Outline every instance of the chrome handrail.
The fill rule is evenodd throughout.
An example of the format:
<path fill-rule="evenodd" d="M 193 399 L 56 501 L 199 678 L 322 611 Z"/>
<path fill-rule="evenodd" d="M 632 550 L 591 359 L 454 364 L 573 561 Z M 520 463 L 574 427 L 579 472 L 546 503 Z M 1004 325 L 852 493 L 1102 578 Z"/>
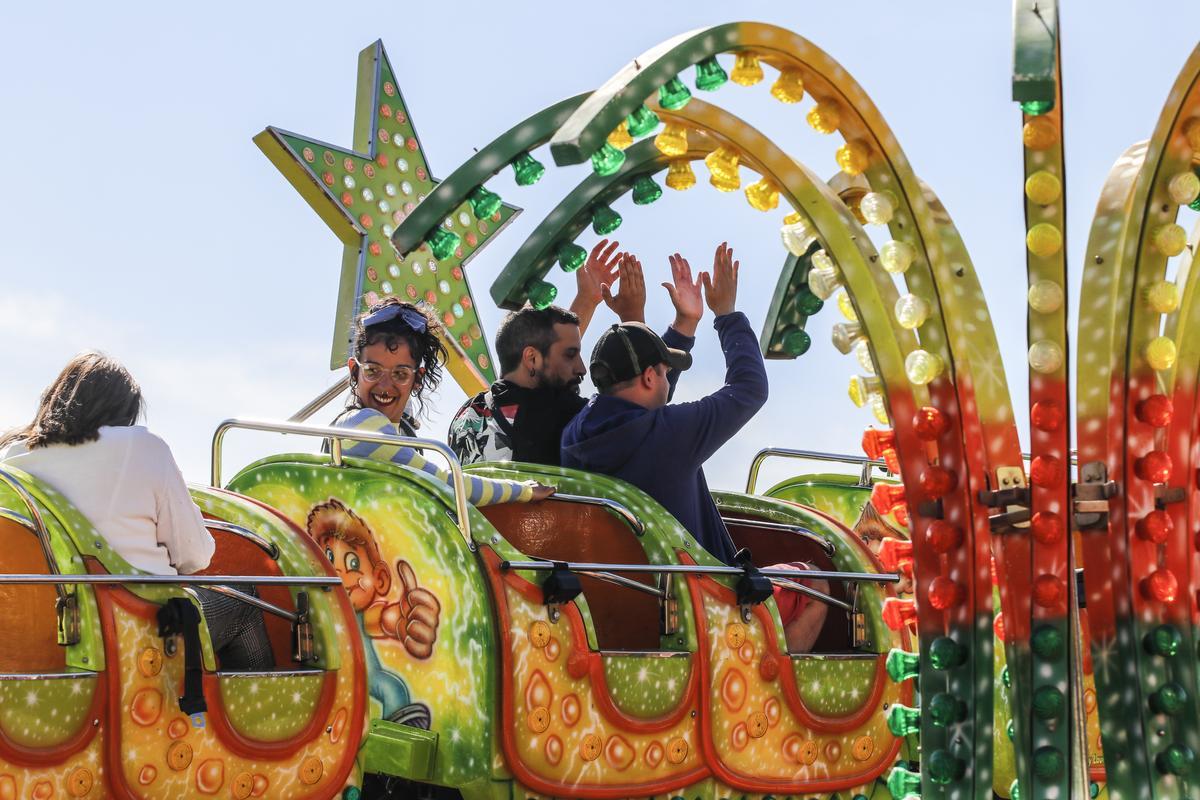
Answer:
<path fill-rule="evenodd" d="M 861 486 L 869 486 L 872 468 L 886 468 L 886 463 L 881 460 L 875 460 L 860 456 L 783 448 L 764 448 L 757 453 L 752 461 L 747 482 L 746 494 L 753 494 L 761 465 L 767 458 L 774 456 L 814 461 L 860 465 L 861 469 L 859 481 Z"/>
<path fill-rule="evenodd" d="M 248 584 L 283 586 L 308 586 L 330 588 L 343 585 L 340 578 L 329 576 L 273 576 L 249 575 L 237 576 L 215 575 L 152 575 L 95 573 L 66 575 L 26 574 L 0 574 L 0 584 L 29 585 L 45 584 L 64 585 L 74 584 L 105 585 L 145 585 L 210 586 L 224 586 Z"/>
<path fill-rule="evenodd" d="M 640 537 L 645 534 L 645 525 L 633 512 L 621 503 L 605 498 L 599 497 L 568 494 L 557 492 L 546 499 L 556 501 L 572 502 L 599 506 L 605 508 L 619 517 Z"/>
<path fill-rule="evenodd" d="M 226 521 L 206 518 L 204 522 L 206 527 L 227 532 L 246 540 L 257 546 L 273 560 L 277 561 L 280 555 L 279 546 L 265 537 L 247 528 Z"/>
<path fill-rule="evenodd" d="M 437 441 L 348 428 L 306 425 L 298 423 L 233 418 L 221 422 L 214 433 L 212 445 L 211 486 L 221 488 L 221 452 L 224 436 L 229 430 L 240 429 L 307 436 L 330 440 L 330 461 L 333 466 L 342 467 L 342 440 L 347 440 L 408 447 L 419 450 L 435 451 L 446 460 L 451 473 L 456 512 L 455 521 L 469 549 L 474 550 L 474 544 L 471 538 L 464 475 L 461 464 L 456 456 L 447 445 Z"/>
<path fill-rule="evenodd" d="M 33 520 L 11 509 L 0 507 L 0 519 L 4 519 L 17 524 L 24 528 L 32 535 L 36 537 L 38 534 Z"/>
<path fill-rule="evenodd" d="M 319 410 L 324 407 L 336 397 L 349 387 L 350 383 L 349 374 L 346 373 L 335 383 L 288 418 L 287 422 L 301 423 L 306 421 Z"/>
<path fill-rule="evenodd" d="M 580 571 L 579 574 L 591 577 L 599 580 L 633 589 L 662 599 L 666 599 L 666 592 L 662 589 L 649 585 L 605 571 Z"/>
<path fill-rule="evenodd" d="M 683 564 L 620 564 L 589 562 L 538 561 L 506 561 L 500 562 L 500 570 L 512 570 L 551 571 L 555 569 L 564 569 L 575 572 L 654 573 L 667 573 L 709 575 L 742 575 L 745 571 L 739 567 L 725 566 L 707 566 Z M 863 573 L 834 571 L 761 568 L 757 571 L 768 578 L 795 579 L 799 576 L 806 578 L 876 583 L 898 583 L 901 576 L 897 573 Z"/>
<path fill-rule="evenodd" d="M 793 580 L 778 578 L 771 579 L 772 584 L 780 586 L 807 595 L 820 602 L 838 607 L 849 613 L 853 611 L 853 607 L 850 604 L 819 591 L 806 586 Z"/>
<path fill-rule="evenodd" d="M 798 534 L 805 538 L 818 544 L 830 556 L 834 555 L 836 551 L 835 545 L 829 538 L 816 533 L 798 525 L 773 522 L 751 518 L 738 518 L 721 516 L 722 521 L 727 525 L 732 524 L 781 531 Z"/>
<path fill-rule="evenodd" d="M 7 485 L 25 504 L 30 512 L 31 516 L 29 520 L 33 527 L 33 532 L 38 538 L 50 575 L 44 577 L 52 577 L 60 575 L 50 541 L 49 534 L 40 511 L 33 497 L 17 479 L 7 470 L 0 468 L 0 481 Z M 71 602 L 71 595 L 60 582 L 55 587 L 60 607 L 64 607 Z"/>
<path fill-rule="evenodd" d="M 285 619 L 293 623 L 297 622 L 298 618 L 297 614 L 246 592 L 240 591 L 230 586 L 216 585 L 204 587 L 209 591 L 224 595 Z"/>

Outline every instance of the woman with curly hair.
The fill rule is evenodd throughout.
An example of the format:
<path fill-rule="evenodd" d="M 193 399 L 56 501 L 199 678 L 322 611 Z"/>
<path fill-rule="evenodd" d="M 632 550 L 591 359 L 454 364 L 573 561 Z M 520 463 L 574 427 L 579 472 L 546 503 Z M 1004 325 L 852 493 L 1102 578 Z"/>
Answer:
<path fill-rule="evenodd" d="M 427 393 L 439 385 L 448 353 L 440 337 L 441 322 L 418 306 L 390 297 L 374 305 L 357 319 L 348 366 L 351 390 L 347 409 L 334 421 L 334 426 L 414 437 L 417 423 L 406 413 L 410 400 L 423 409 Z M 513 502 L 526 502 L 544 499 L 554 493 L 554 488 L 537 483 L 490 479 L 472 475 L 464 475 L 469 503 L 477 506 Z M 449 483 L 451 476 L 410 447 L 349 440 L 342 440 L 345 455 L 386 461 L 418 469 Z"/>

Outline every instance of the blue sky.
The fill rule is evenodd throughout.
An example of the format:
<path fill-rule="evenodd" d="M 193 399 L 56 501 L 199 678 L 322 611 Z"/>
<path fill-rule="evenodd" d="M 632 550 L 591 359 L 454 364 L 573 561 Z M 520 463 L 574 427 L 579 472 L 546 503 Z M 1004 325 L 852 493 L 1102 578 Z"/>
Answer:
<path fill-rule="evenodd" d="M 1011 9 L 1005 2 L 677 4 L 637 22 L 621 6 L 528 2 L 508 5 L 465 2 L 416 4 L 210 3 L 201 6 L 25 4 L 6 13 L 6 45 L 0 52 L 0 135 L 8 188 L 0 198 L 0 429 L 28 421 L 39 393 L 72 353 L 99 348 L 125 361 L 146 390 L 149 426 L 169 441 L 189 480 L 206 480 L 210 434 L 226 416 L 286 417 L 336 378 L 326 369 L 341 245 L 250 141 L 268 123 L 348 147 L 351 142 L 357 52 L 379 37 L 386 46 L 435 176 L 442 176 L 512 123 L 545 105 L 600 84 L 624 63 L 673 34 L 743 16 L 796 30 L 836 58 L 874 98 L 920 176 L 938 192 L 964 236 L 991 307 L 1017 408 L 1024 407 L 1024 260 L 1018 111 L 1010 99 Z M 1174 78 L 1196 43 L 1198 10 L 1189 3 L 1066 2 L 1062 12 L 1067 150 L 1068 244 L 1076 298 L 1083 248 L 1098 192 L 1109 167 L 1126 146 L 1149 135 Z M 780 216 L 752 211 L 739 193 L 724 196 L 708 187 L 701 168 L 699 187 L 643 208 L 623 202 L 620 242 L 642 256 L 652 288 L 668 274 L 666 256 L 678 249 L 703 269 L 717 244 L 728 239 L 743 264 L 739 305 L 760 328 L 784 255 L 777 233 Z M 844 389 L 856 366 L 828 343 L 837 310 L 830 308 L 809 323 L 815 345 L 798 361 L 769 362 L 772 397 L 762 413 L 709 463 L 712 486 L 739 487 L 753 453 L 767 444 L 854 453 L 870 414 L 851 406 Z M 506 172 L 488 184 L 526 212 L 470 265 L 467 272 L 489 333 L 501 317 L 486 299 L 491 280 L 537 222 L 584 174 L 577 168 L 553 169 L 532 189 L 518 189 Z M 802 122 L 809 101 L 788 108 L 771 100 L 764 84 L 749 90 L 731 84 L 710 98 L 756 125 L 822 176 L 834 174 L 834 137 L 820 137 Z M 719 386 L 724 372 L 715 335 L 705 322 L 696 349 L 697 366 L 682 381 L 679 399 L 694 398 Z M 272 437 L 237 435 L 229 443 L 226 474 L 260 455 L 309 446 Z M 447 382 L 424 431 L 440 439 L 463 394 Z M 648 318 L 660 326 L 671 319 L 665 291 L 653 289 Z M 573 281 L 559 274 L 560 299 L 569 300 Z M 766 471 L 768 480 L 797 469 L 786 465 Z"/>

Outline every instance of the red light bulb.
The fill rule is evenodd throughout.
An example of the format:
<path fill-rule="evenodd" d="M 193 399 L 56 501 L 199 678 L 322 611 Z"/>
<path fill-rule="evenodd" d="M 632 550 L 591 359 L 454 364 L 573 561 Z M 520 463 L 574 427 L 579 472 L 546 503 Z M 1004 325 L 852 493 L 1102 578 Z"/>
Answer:
<path fill-rule="evenodd" d="M 1065 597 L 1065 591 L 1061 580 L 1054 575 L 1043 574 L 1034 581 L 1034 601 L 1042 607 L 1051 608 L 1059 606 Z"/>
<path fill-rule="evenodd" d="M 1003 643 L 1005 640 L 1005 631 L 1003 613 L 999 611 L 997 611 L 994 617 L 993 627 L 996 638 Z"/>
<path fill-rule="evenodd" d="M 1167 453 L 1157 450 L 1151 450 L 1135 462 L 1135 474 L 1140 479 L 1155 483 L 1164 483 L 1170 480 L 1173 465 L 1171 458 Z"/>
<path fill-rule="evenodd" d="M 955 473 L 943 467 L 934 465 L 928 468 L 920 477 L 919 483 L 923 493 L 928 499 L 935 500 L 953 491 L 957 483 L 957 477 Z"/>
<path fill-rule="evenodd" d="M 1055 431 L 1061 427 L 1064 417 L 1062 409 L 1055 401 L 1049 400 L 1035 402 L 1030 411 L 1030 420 L 1032 425 L 1042 431 Z"/>
<path fill-rule="evenodd" d="M 1153 510 L 1136 522 L 1135 531 L 1139 537 L 1157 544 L 1161 544 L 1165 542 L 1173 531 L 1173 522 L 1169 515 L 1163 510 Z"/>
<path fill-rule="evenodd" d="M 931 606 L 940 611 L 944 611 L 960 602 L 964 594 L 962 587 L 954 580 L 944 576 L 937 576 L 931 581 L 928 591 L 928 600 Z"/>
<path fill-rule="evenodd" d="M 933 441 L 940 437 L 948 428 L 948 422 L 942 412 L 935 408 L 927 406 L 919 409 L 915 414 L 913 423 L 917 437 L 925 441 Z"/>
<path fill-rule="evenodd" d="M 886 429 L 882 430 L 870 428 L 864 432 L 862 440 L 862 447 L 866 455 L 872 459 L 880 459 L 884 460 L 889 471 L 895 474 L 900 474 L 900 467 L 898 455 L 895 449 L 895 432 Z"/>
<path fill-rule="evenodd" d="M 1162 568 L 1156 570 L 1144 579 L 1141 585 L 1143 593 L 1148 599 L 1165 603 L 1172 603 L 1177 599 L 1179 587 L 1177 578 L 1170 569 Z"/>
<path fill-rule="evenodd" d="M 898 630 L 907 625 L 915 625 L 917 618 L 917 612 L 914 602 L 910 599 L 888 598 L 882 604 L 881 616 L 887 626 L 892 630 Z"/>
<path fill-rule="evenodd" d="M 882 539 L 878 553 L 878 557 L 886 570 L 890 572 L 903 571 L 907 576 L 912 576 L 913 564 L 913 545 L 911 541 L 892 537 Z"/>
<path fill-rule="evenodd" d="M 910 524 L 910 519 L 907 507 L 906 505 L 898 505 L 893 510 L 893 515 L 897 523 L 901 526 L 907 528 Z"/>
<path fill-rule="evenodd" d="M 925 537 L 926 542 L 936 553 L 943 554 L 955 549 L 961 545 L 962 539 L 962 533 L 959 528 L 943 520 L 933 520 L 926 529 Z"/>
<path fill-rule="evenodd" d="M 1062 478 L 1062 469 L 1060 459 L 1050 455 L 1039 455 L 1032 460 L 1030 468 L 1030 481 L 1036 486 L 1047 488 L 1057 487 Z"/>
<path fill-rule="evenodd" d="M 1172 422 L 1173 412 L 1173 404 L 1170 398 L 1161 394 L 1156 394 L 1148 397 L 1138 403 L 1136 407 L 1136 415 L 1139 420 L 1154 427 L 1160 428 L 1168 426 Z"/>
<path fill-rule="evenodd" d="M 1044 545 L 1055 545 L 1063 539 L 1065 529 L 1062 518 L 1054 512 L 1040 511 L 1033 515 L 1031 522 L 1031 530 L 1036 541 Z"/>
<path fill-rule="evenodd" d="M 895 507 L 905 505 L 905 491 L 903 485 L 898 484 L 876 483 L 872 488 L 870 499 L 872 504 L 880 514 L 889 514 Z"/>

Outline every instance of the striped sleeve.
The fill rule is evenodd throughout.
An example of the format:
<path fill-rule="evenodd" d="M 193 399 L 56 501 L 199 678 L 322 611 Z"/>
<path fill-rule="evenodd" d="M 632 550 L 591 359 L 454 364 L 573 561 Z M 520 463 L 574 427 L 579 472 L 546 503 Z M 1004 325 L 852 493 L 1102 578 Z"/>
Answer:
<path fill-rule="evenodd" d="M 344 454 L 349 456 L 390 462 L 420 470 L 452 486 L 452 477 L 450 473 L 422 456 L 418 451 L 410 447 L 371 442 L 365 442 L 342 439 L 341 443 Z M 468 502 L 473 505 L 480 506 L 512 502 L 528 502 L 532 500 L 533 489 L 531 484 L 516 481 L 491 479 L 468 474 L 463 474 Z M 381 412 L 374 409 L 364 408 L 350 411 L 338 418 L 335 426 L 400 436 L 397 426 Z"/>

